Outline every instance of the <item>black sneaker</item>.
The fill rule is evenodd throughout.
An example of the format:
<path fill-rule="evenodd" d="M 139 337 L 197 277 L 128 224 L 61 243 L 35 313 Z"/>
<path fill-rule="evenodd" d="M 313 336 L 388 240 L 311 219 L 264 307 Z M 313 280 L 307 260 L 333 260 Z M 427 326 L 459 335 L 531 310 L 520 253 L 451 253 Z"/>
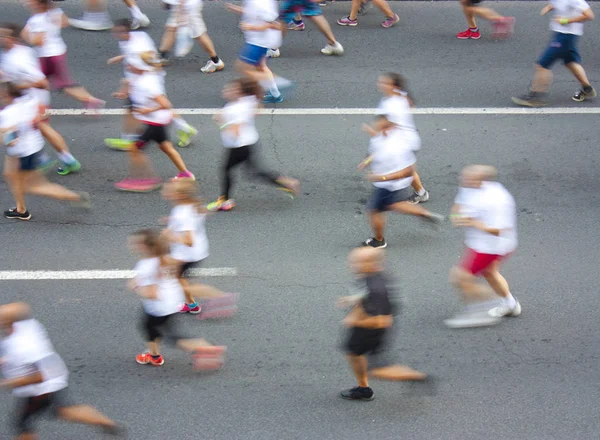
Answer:
<path fill-rule="evenodd" d="M 531 91 L 526 94 L 522 95 L 519 97 L 512 97 L 512 101 L 516 104 L 521 106 L 532 107 L 541 107 L 547 105 L 547 103 L 545 99 L 546 95 L 545 93 Z"/>
<path fill-rule="evenodd" d="M 373 390 L 369 387 L 355 387 L 341 392 L 341 397 L 348 400 L 361 400 L 372 401 L 374 398 L 374 394 Z"/>
<path fill-rule="evenodd" d="M 598 95 L 595 89 L 591 86 L 586 86 L 579 90 L 572 98 L 575 102 L 580 102 L 594 98 Z"/>
<path fill-rule="evenodd" d="M 410 204 L 416 204 L 424 202 L 427 202 L 429 199 L 429 194 L 426 190 L 423 195 L 419 195 L 419 194 L 415 192 L 411 195 L 407 201 Z"/>
<path fill-rule="evenodd" d="M 370 246 L 377 249 L 383 248 L 387 247 L 387 242 L 386 244 L 385 239 L 379 240 L 376 239 L 372 237 L 366 240 L 361 244 L 364 246 Z"/>
<path fill-rule="evenodd" d="M 4 212 L 4 216 L 9 219 L 17 219 L 26 221 L 31 219 L 32 216 L 28 210 L 23 213 L 19 213 L 16 209 L 17 208 L 12 208 Z"/>

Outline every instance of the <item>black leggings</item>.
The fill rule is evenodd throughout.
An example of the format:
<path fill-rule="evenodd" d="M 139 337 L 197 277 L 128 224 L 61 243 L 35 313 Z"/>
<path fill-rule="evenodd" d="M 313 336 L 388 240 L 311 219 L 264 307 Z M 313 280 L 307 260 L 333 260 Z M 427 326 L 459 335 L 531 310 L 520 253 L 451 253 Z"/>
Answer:
<path fill-rule="evenodd" d="M 255 159 L 253 149 L 257 148 L 259 144 L 255 144 L 236 148 L 228 148 L 229 152 L 224 163 L 222 171 L 222 194 L 227 199 L 229 199 L 229 195 L 232 185 L 231 170 L 239 164 L 245 163 L 252 173 L 267 182 L 280 186 L 280 185 L 277 181 L 280 175 L 263 169 L 259 165 Z"/>

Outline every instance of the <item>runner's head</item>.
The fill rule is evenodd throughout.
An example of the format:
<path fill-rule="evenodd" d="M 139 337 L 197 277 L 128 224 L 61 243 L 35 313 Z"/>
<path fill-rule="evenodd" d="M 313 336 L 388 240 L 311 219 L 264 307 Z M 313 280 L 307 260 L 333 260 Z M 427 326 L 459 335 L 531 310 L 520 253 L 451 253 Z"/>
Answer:
<path fill-rule="evenodd" d="M 480 188 L 483 181 L 494 181 L 497 177 L 497 170 L 495 167 L 487 165 L 469 165 L 462 169 L 460 181 L 462 187 L 471 188 Z"/>
<path fill-rule="evenodd" d="M 112 29 L 112 33 L 115 38 L 120 41 L 129 41 L 131 28 L 132 23 L 130 19 L 118 19 L 114 24 Z"/>
<path fill-rule="evenodd" d="M 21 30 L 20 26 L 14 23 L 0 23 L 0 47 L 5 50 L 9 50 L 13 48 L 19 41 L 19 37 Z"/>
<path fill-rule="evenodd" d="M 16 303 L 12 303 L 0 306 L 0 326 L 4 334 L 8 334 L 12 333 L 13 324 L 16 322 L 28 319 L 31 317 L 31 310 L 28 304 L 21 302 Z"/>
<path fill-rule="evenodd" d="M 348 260 L 349 265 L 352 272 L 358 275 L 364 275 L 383 271 L 384 267 L 384 257 L 385 255 L 383 250 L 366 246 L 364 247 L 356 248 L 350 252 Z"/>
<path fill-rule="evenodd" d="M 239 78 L 227 83 L 223 90 L 223 98 L 230 102 L 245 96 L 254 96 L 258 99 L 262 99 L 262 89 L 257 81 L 247 78 Z"/>
<path fill-rule="evenodd" d="M 405 80 L 403 76 L 397 73 L 388 72 L 380 76 L 378 80 L 378 87 L 381 93 L 386 96 L 390 96 L 396 94 L 402 94 L 405 89 Z"/>
<path fill-rule="evenodd" d="M 52 0 L 24 0 L 24 6 L 31 10 L 32 12 L 37 13 L 45 12 L 52 8 Z"/>
<path fill-rule="evenodd" d="M 151 229 L 142 229 L 131 235 L 129 241 L 129 246 L 133 253 L 139 254 L 143 258 L 161 257 L 169 253 L 169 246 L 166 240 L 158 231 Z"/>
<path fill-rule="evenodd" d="M 8 105 L 13 102 L 13 100 L 22 96 L 22 91 L 16 87 L 13 83 L 7 82 L 2 82 L 0 85 L 0 102 L 4 105 Z"/>
<path fill-rule="evenodd" d="M 180 178 L 178 179 L 173 179 L 163 186 L 162 194 L 164 198 L 176 204 L 193 203 L 199 203 L 200 201 L 198 196 L 199 190 L 199 186 L 197 182 L 191 179 L 184 179 Z"/>

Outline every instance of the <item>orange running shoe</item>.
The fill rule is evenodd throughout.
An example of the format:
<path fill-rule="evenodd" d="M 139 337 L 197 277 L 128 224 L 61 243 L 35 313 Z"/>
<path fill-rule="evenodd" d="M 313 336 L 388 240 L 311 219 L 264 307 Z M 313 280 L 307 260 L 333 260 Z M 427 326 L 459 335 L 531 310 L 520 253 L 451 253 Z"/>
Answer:
<path fill-rule="evenodd" d="M 153 366 L 162 366 L 164 363 L 164 359 L 161 354 L 160 356 L 159 354 L 158 358 L 154 358 L 149 352 L 144 352 L 146 353 L 138 354 L 136 357 L 136 362 L 139 364 L 144 365 L 149 364 Z"/>

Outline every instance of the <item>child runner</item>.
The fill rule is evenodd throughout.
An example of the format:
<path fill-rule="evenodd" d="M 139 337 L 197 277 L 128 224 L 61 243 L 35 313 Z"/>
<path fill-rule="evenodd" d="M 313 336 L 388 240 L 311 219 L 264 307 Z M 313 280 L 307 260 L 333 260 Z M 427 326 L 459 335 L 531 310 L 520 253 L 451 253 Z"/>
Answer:
<path fill-rule="evenodd" d="M 263 99 L 263 103 L 280 103 L 284 100 L 277 83 L 279 81 L 281 87 L 291 87 L 291 82 L 280 77 L 276 78 L 272 71 L 267 66 L 267 53 L 269 49 L 274 50 L 280 48 L 282 36 L 282 25 L 278 20 L 279 16 L 275 0 L 245 0 L 242 7 L 227 3 L 227 9 L 242 15 L 240 28 L 244 33 L 245 44 L 236 63 L 236 68 L 242 74 L 260 83 L 268 92 Z"/>
<path fill-rule="evenodd" d="M 163 197 L 174 205 L 169 217 L 167 228 L 163 231 L 163 235 L 171 245 L 171 256 L 178 268 L 178 278 L 183 288 L 186 301 L 179 310 L 183 313 L 199 314 L 202 310 L 202 318 L 231 315 L 235 312 L 235 294 L 226 294 L 211 286 L 195 284 L 191 285 L 187 279 L 191 275 L 189 271 L 199 266 L 209 256 L 209 248 L 205 225 L 206 216 L 207 212 L 198 196 L 198 184 L 194 181 L 187 179 L 176 179 L 166 184 L 163 189 Z M 201 308 L 194 298 L 194 292 L 199 292 L 202 297 L 209 298 Z"/>
<path fill-rule="evenodd" d="M 31 0 L 27 3 L 33 14 L 28 20 L 21 34 L 24 40 L 34 47 L 38 55 L 42 71 L 50 81 L 53 88 L 59 90 L 85 104 L 88 109 L 95 110 L 105 105 L 105 101 L 99 99 L 93 96 L 84 88 L 73 81 L 70 76 L 67 60 L 67 47 L 61 35 L 61 30 L 69 25 L 68 19 L 61 9 L 54 6 L 51 0 Z"/>
<path fill-rule="evenodd" d="M 85 0 L 85 10 L 82 19 L 70 19 L 71 26 L 81 29 L 91 31 L 101 31 L 111 29 L 113 25 L 109 16 L 105 0 Z M 137 29 L 141 27 L 146 27 L 150 25 L 150 21 L 146 15 L 141 12 L 135 0 L 123 0 L 130 12 L 132 19 L 132 29 Z"/>
<path fill-rule="evenodd" d="M 36 54 L 34 50 L 18 43 L 19 27 L 12 23 L 0 24 L 0 45 L 4 51 L 0 60 L 0 70 L 3 80 L 11 82 L 25 93 L 35 97 L 40 105 L 40 115 L 39 128 L 43 136 L 53 147 L 56 151 L 61 164 L 57 174 L 64 175 L 81 170 L 81 165 L 71 154 L 63 137 L 50 125 L 47 113 L 50 103 L 49 83 L 42 71 Z M 46 163 L 46 167 L 51 165 Z"/>
<path fill-rule="evenodd" d="M 403 77 L 396 73 L 387 73 L 380 76 L 378 82 L 378 87 L 384 97 L 380 102 L 377 109 L 378 115 L 385 115 L 388 120 L 404 130 L 407 138 L 408 146 L 416 153 L 421 148 L 421 140 L 417 129 L 416 128 L 411 108 L 414 104 L 412 99 L 406 91 L 405 81 Z M 413 195 L 407 200 L 408 203 L 415 204 L 428 201 L 429 194 L 422 185 L 420 178 L 415 168 L 413 175 L 413 181 L 411 185 L 414 191 Z"/>
<path fill-rule="evenodd" d="M 95 426 L 103 430 L 106 435 L 119 436 L 125 433 L 116 423 L 89 405 L 75 404 L 71 401 L 68 386 L 68 370 L 62 358 L 56 353 L 45 328 L 40 322 L 31 317 L 30 307 L 24 303 L 14 303 L 0 306 L 0 326 L 4 337 L 0 343 L 3 356 L 2 370 L 5 380 L 0 381 L 0 388 L 10 388 L 18 403 L 16 413 L 13 419 L 16 440 L 34 440 L 40 438 L 35 434 L 34 421 L 48 409 L 52 409 L 56 417 L 69 422 Z"/>
<path fill-rule="evenodd" d="M 417 216 L 433 224 L 440 224 L 445 217 L 429 211 L 418 205 L 409 204 L 408 200 L 412 193 L 411 187 L 416 160 L 412 146 L 409 142 L 410 138 L 406 131 L 392 123 L 384 116 L 378 116 L 375 125 L 376 129 L 370 128 L 371 139 L 368 158 L 359 164 L 358 168 L 363 169 L 370 165 L 370 172 L 366 178 L 375 185 L 371 197 L 367 203 L 370 224 L 374 235 L 365 241 L 363 245 L 378 248 L 385 248 L 387 244 L 384 238 L 385 216 L 386 211 L 394 211 L 404 214 Z"/>
<path fill-rule="evenodd" d="M 134 74 L 130 81 L 129 95 L 134 107 L 134 117 L 144 124 L 144 131 L 135 143 L 135 147 L 129 149 L 130 167 L 130 176 L 122 181 L 115 184 L 116 188 L 123 191 L 140 192 L 152 191 L 161 185 L 161 180 L 155 174 L 152 168 L 148 157 L 142 152 L 142 148 L 150 141 L 156 142 L 164 153 L 168 156 L 179 171 L 177 178 L 186 178 L 195 179 L 194 175 L 188 170 L 181 156 L 175 149 L 168 138 L 167 126 L 171 124 L 173 117 L 172 105 L 166 95 L 164 84 L 164 75 L 157 69 L 159 64 L 154 53 L 145 51 L 141 56 L 133 55 L 127 58 L 130 72 Z"/>
<path fill-rule="evenodd" d="M 255 116 L 258 108 L 261 91 L 259 84 L 252 79 L 242 78 L 233 81 L 226 85 L 223 91 L 223 96 L 228 102 L 220 113 L 215 116 L 215 120 L 220 126 L 223 145 L 228 150 L 222 169 L 222 195 L 214 202 L 208 204 L 207 208 L 211 211 L 229 211 L 235 207 L 235 201 L 230 198 L 232 185 L 231 171 L 235 167 L 244 163 L 259 177 L 294 195 L 299 193 L 299 180 L 264 170 L 259 167 L 255 155 L 259 140 L 259 135 L 255 125 Z"/>
<path fill-rule="evenodd" d="M 480 39 L 481 35 L 475 20 L 475 16 L 479 16 L 492 22 L 494 28 L 493 33 L 493 37 L 498 38 L 506 38 L 513 32 L 514 28 L 515 18 L 502 16 L 493 9 L 479 6 L 483 0 L 459 0 L 469 27 L 466 31 L 460 32 L 455 36 L 459 39 Z"/>
<path fill-rule="evenodd" d="M 16 202 L 17 206 L 4 212 L 5 217 L 11 219 L 27 220 L 31 219 L 31 215 L 26 206 L 25 197 L 27 193 L 71 202 L 76 206 L 89 208 L 89 195 L 85 193 L 77 193 L 56 184 L 50 183 L 39 168 L 44 161 L 43 154 L 44 140 L 38 128 L 39 116 L 39 102 L 33 97 L 29 95 L 23 95 L 21 91 L 11 83 L 2 83 L 0 87 L 0 101 L 5 106 L 0 113 L 0 134 L 7 149 L 4 165 L 4 176 Z"/>
<path fill-rule="evenodd" d="M 176 276 L 176 267 L 172 265 L 167 256 L 169 248 L 167 242 L 154 230 L 142 230 L 135 233 L 130 239 L 130 248 L 142 258 L 135 267 L 136 276 L 128 282 L 129 288 L 137 293 L 142 299 L 143 312 L 142 327 L 147 344 L 148 351 L 136 356 L 136 363 L 160 366 L 164 364 L 164 359 L 159 350 L 159 340 L 164 336 L 182 350 L 192 353 L 195 369 L 219 369 L 222 365 L 226 347 L 220 346 L 214 346 L 203 339 L 184 338 L 178 335 L 172 321 L 174 316 L 179 312 L 180 304 L 184 298 L 183 290 Z"/>
<path fill-rule="evenodd" d="M 213 42 L 208 34 L 206 25 L 202 16 L 203 4 L 202 0 L 170 0 L 163 2 L 170 8 L 170 14 L 165 29 L 160 46 L 160 54 L 164 62 L 168 61 L 169 52 L 172 48 L 175 42 L 177 30 L 183 26 L 187 26 L 191 33 L 191 37 L 203 48 L 210 58 L 200 70 L 204 73 L 212 73 L 224 69 L 225 65 L 216 52 Z"/>
<path fill-rule="evenodd" d="M 373 0 L 372 2 L 384 15 L 385 19 L 380 25 L 385 28 L 390 28 L 394 25 L 399 22 L 400 18 L 396 13 L 394 13 L 386 0 Z M 337 21 L 338 25 L 345 26 L 349 26 L 353 27 L 358 26 L 358 16 L 364 0 L 352 0 L 350 15 L 342 18 Z"/>

